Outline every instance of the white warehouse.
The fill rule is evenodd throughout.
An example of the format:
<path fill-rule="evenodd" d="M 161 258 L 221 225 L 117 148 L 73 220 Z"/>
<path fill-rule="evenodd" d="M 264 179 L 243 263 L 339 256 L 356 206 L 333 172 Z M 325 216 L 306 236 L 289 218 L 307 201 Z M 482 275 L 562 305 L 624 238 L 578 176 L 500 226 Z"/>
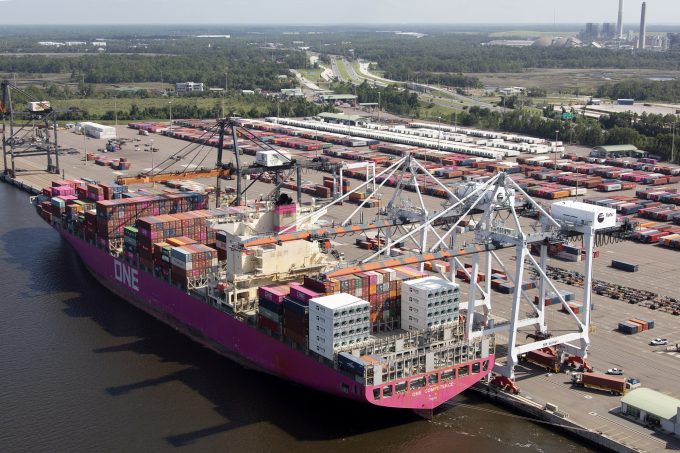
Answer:
<path fill-rule="evenodd" d="M 87 136 L 99 139 L 116 139 L 116 129 L 112 126 L 108 126 L 96 123 L 90 122 L 81 122 L 76 124 L 75 130 L 82 133 Z"/>

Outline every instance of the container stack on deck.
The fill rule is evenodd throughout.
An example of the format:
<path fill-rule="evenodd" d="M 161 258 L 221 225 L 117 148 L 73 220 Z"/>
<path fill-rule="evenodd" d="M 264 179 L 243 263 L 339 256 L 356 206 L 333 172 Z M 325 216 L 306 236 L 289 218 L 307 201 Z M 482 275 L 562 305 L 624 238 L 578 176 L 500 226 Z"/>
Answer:
<path fill-rule="evenodd" d="M 193 193 L 168 193 L 160 196 L 148 196 L 99 201 L 96 206 L 97 216 L 97 230 L 99 239 L 105 242 L 112 239 L 122 238 L 125 226 L 133 225 L 139 217 L 185 212 L 200 209 L 204 209 L 207 205 L 207 196 Z"/>
<path fill-rule="evenodd" d="M 196 243 L 172 248 L 171 254 L 172 274 L 172 281 L 181 284 L 186 284 L 188 279 L 196 279 L 213 275 L 218 272 L 218 265 L 217 250 L 204 245 Z"/>
<path fill-rule="evenodd" d="M 396 329 L 400 327 L 400 319 L 402 282 L 426 276 L 426 273 L 407 266 L 398 267 L 358 273 L 346 276 L 334 278 L 324 281 L 317 280 L 311 277 L 305 278 L 305 286 L 313 290 L 324 294 L 347 293 L 368 301 L 370 305 L 370 319 L 373 332 Z"/>

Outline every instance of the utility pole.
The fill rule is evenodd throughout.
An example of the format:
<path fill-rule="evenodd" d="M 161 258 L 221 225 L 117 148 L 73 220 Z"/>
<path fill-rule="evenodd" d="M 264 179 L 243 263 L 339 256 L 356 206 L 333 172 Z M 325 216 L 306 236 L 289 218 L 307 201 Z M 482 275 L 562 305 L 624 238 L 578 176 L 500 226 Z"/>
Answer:
<path fill-rule="evenodd" d="M 378 123 L 380 123 L 381 107 L 381 93 L 382 92 L 378 91 Z"/>
<path fill-rule="evenodd" d="M 224 90 L 222 94 L 222 117 L 224 118 L 225 116 L 224 101 L 228 87 L 228 75 L 226 71 L 225 74 L 225 83 Z"/>
<path fill-rule="evenodd" d="M 557 130 L 555 131 L 556 135 L 555 140 L 554 160 L 554 170 L 557 170 L 557 143 L 559 135 L 559 130 Z"/>
<path fill-rule="evenodd" d="M 438 119 L 437 138 L 437 150 L 440 151 L 440 146 L 441 128 L 441 116 L 438 116 L 437 119 Z"/>
<path fill-rule="evenodd" d="M 2 115 L 2 124 L 3 126 L 2 137 L 3 167 L 3 174 L 7 175 L 8 173 L 6 141 L 7 124 L 6 123 L 6 110 L 9 105 L 6 98 L 7 98 L 6 93 L 9 89 L 7 80 L 2 81 L 2 92 L 0 95 L 0 102 L 2 102 L 2 109 L 0 112 Z"/>
<path fill-rule="evenodd" d="M 172 101 L 170 101 L 168 102 L 169 106 L 169 113 L 170 127 L 169 127 L 171 134 L 172 132 L 172 127 L 173 123 L 172 122 Z"/>
<path fill-rule="evenodd" d="M 675 137 L 676 121 L 676 117 L 674 114 L 671 127 L 672 138 L 671 151 L 671 157 L 670 161 L 674 163 L 677 159 L 677 158 L 675 154 Z"/>

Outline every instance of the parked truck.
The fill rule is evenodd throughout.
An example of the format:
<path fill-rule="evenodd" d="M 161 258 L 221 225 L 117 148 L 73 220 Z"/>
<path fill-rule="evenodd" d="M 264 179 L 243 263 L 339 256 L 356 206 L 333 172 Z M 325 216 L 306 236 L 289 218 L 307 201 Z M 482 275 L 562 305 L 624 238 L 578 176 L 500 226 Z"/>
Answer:
<path fill-rule="evenodd" d="M 544 368 L 548 371 L 558 373 L 560 370 L 561 366 L 557 356 L 550 352 L 543 350 L 534 350 L 526 353 L 523 357 L 527 362 L 537 365 Z"/>
<path fill-rule="evenodd" d="M 600 390 L 608 392 L 614 395 L 622 395 L 626 393 L 631 389 L 640 385 L 638 381 L 631 382 L 623 377 L 597 373 L 572 373 L 572 385 L 583 388 L 588 388 Z"/>

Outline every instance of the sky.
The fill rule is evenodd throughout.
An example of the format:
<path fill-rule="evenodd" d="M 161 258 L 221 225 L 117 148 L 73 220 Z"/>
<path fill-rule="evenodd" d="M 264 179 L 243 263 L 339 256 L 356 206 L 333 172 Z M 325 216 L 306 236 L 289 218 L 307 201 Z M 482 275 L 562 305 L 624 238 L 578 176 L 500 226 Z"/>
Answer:
<path fill-rule="evenodd" d="M 0 24 L 156 24 L 161 23 L 184 24 L 276 24 L 325 24 L 440 23 L 462 24 L 471 23 L 554 23 L 617 22 L 618 0 L 340 0 L 336 1 L 320 0 L 0 0 Z M 680 23 L 680 0 L 647 0 L 647 23 Z M 639 22 L 641 0 L 625 0 L 624 22 L 631 25 Z"/>

